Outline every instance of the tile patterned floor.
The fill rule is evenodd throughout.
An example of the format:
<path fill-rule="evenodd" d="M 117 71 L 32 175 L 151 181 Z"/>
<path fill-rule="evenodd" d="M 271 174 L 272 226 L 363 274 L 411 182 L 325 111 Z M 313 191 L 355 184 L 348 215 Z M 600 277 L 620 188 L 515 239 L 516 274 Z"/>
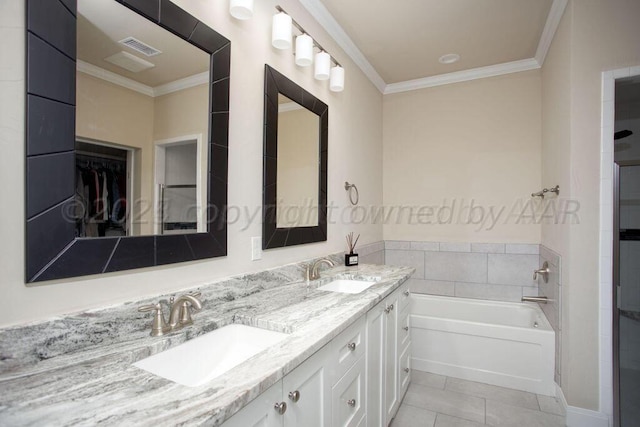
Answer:
<path fill-rule="evenodd" d="M 565 427 L 565 415 L 561 406 L 554 398 L 516 390 L 422 372 L 414 370 L 412 374 L 412 381 L 391 427 L 472 427 L 485 426 L 508 427 Z"/>

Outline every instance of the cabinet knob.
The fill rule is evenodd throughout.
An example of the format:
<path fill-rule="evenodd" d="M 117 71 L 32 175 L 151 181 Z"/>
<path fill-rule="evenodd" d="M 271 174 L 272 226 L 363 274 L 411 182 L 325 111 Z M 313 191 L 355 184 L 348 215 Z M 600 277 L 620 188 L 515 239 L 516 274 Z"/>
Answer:
<path fill-rule="evenodd" d="M 410 295 L 410 291 L 409 290 L 406 290 L 402 293 L 406 296 L 409 296 Z"/>
<path fill-rule="evenodd" d="M 409 373 L 410 369 L 408 368 L 404 368 L 404 372 L 407 373 Z"/>
<path fill-rule="evenodd" d="M 274 405 L 274 408 L 279 415 L 283 415 L 286 412 L 287 406 L 285 402 L 279 402 Z"/>
<path fill-rule="evenodd" d="M 289 392 L 288 396 L 290 400 L 292 400 L 294 403 L 299 401 L 300 397 L 300 393 L 298 390 L 294 390 L 296 391 Z"/>
<path fill-rule="evenodd" d="M 394 309 L 394 305 L 392 303 L 389 308 L 391 309 L 389 310 L 393 310 Z"/>
<path fill-rule="evenodd" d="M 408 331 L 410 329 L 408 328 L 410 327 L 406 326 L 402 328 L 404 331 Z"/>
<path fill-rule="evenodd" d="M 347 346 L 350 351 L 354 351 L 356 348 L 356 343 L 354 342 L 347 344 Z"/>
<path fill-rule="evenodd" d="M 347 404 L 352 407 L 355 407 L 356 403 L 356 400 L 355 399 L 351 399 L 347 401 Z"/>

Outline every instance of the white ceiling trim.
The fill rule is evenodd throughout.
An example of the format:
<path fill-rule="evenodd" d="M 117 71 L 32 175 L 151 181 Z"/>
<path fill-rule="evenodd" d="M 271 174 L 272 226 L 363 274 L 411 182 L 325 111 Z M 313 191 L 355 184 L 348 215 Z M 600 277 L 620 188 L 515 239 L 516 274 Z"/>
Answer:
<path fill-rule="evenodd" d="M 166 84 L 157 86 L 153 88 L 154 92 L 154 96 L 161 96 L 170 93 L 179 91 L 193 87 L 209 83 L 209 71 L 204 72 L 170 82 Z"/>
<path fill-rule="evenodd" d="M 395 93 L 460 82 L 541 68 L 567 4 L 569 0 L 554 0 L 550 9 L 534 58 L 467 70 L 390 84 L 386 83 L 331 14 L 321 2 L 321 0 L 300 0 L 300 2 L 372 82 L 383 94 Z"/>
<path fill-rule="evenodd" d="M 543 32 L 540 39 L 535 56 L 535 58 L 541 67 L 543 65 L 547 54 L 568 2 L 568 0 L 554 0 L 548 15 Z"/>
<path fill-rule="evenodd" d="M 128 89 L 138 92 L 147 96 L 154 97 L 154 91 L 152 87 L 143 84 L 117 74 L 79 59 L 78 58 L 76 67 L 78 71 L 109 82 Z"/>
<path fill-rule="evenodd" d="M 386 83 L 343 29 L 335 19 L 321 2 L 320 0 L 300 0 L 300 2 L 307 10 L 356 64 L 369 79 L 378 89 L 382 93 L 384 93 Z"/>
<path fill-rule="evenodd" d="M 156 97 L 179 91 L 204 84 L 208 84 L 209 80 L 209 71 L 184 78 L 176 80 L 172 82 L 154 87 L 143 84 L 118 74 L 78 59 L 76 70 L 111 83 L 134 91 L 150 97 Z"/>
<path fill-rule="evenodd" d="M 533 58 L 466 70 L 417 79 L 387 85 L 383 93 L 388 94 L 410 91 L 425 88 L 450 84 L 513 73 L 531 70 L 540 68 L 539 63 Z"/>

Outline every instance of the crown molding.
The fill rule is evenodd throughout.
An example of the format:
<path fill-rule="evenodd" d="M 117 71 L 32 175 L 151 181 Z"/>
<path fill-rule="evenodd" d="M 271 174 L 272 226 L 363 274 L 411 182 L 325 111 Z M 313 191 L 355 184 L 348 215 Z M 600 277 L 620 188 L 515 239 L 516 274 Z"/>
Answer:
<path fill-rule="evenodd" d="M 148 86 L 107 70 L 81 60 L 77 58 L 76 65 L 77 71 L 79 71 L 92 76 L 109 82 L 114 84 L 140 93 L 147 96 L 152 97 L 154 96 L 154 91 L 152 87 Z"/>
<path fill-rule="evenodd" d="M 78 59 L 76 67 L 78 71 L 134 91 L 150 97 L 156 97 L 179 91 L 204 84 L 208 84 L 209 80 L 209 73 L 208 71 L 170 82 L 169 83 L 153 87 L 149 86 L 94 65 Z"/>
<path fill-rule="evenodd" d="M 326 31 L 361 70 L 378 89 L 382 93 L 384 93 L 386 83 L 348 35 L 345 31 L 321 2 L 320 0 L 300 0 L 300 2 L 312 16 Z"/>
<path fill-rule="evenodd" d="M 568 0 L 554 0 L 550 10 L 536 51 L 535 58 L 541 67 L 544 63 L 545 59 L 562 17 L 568 2 Z"/>
<path fill-rule="evenodd" d="M 179 91 L 193 87 L 209 83 L 209 71 L 200 73 L 184 78 L 173 81 L 166 84 L 157 86 L 153 88 L 154 96 L 161 96 L 170 93 Z"/>
<path fill-rule="evenodd" d="M 286 102 L 288 103 L 279 104 L 278 107 L 278 112 L 290 112 L 292 111 L 304 109 L 305 108 L 295 102 Z"/>
<path fill-rule="evenodd" d="M 385 88 L 384 95 L 389 94 L 409 91 L 467 81 L 513 73 L 537 69 L 540 68 L 539 63 L 533 58 L 523 60 L 477 68 L 433 76 L 424 78 L 389 84 Z"/>
<path fill-rule="evenodd" d="M 567 4 L 569 0 L 554 0 L 550 9 L 536 52 L 535 57 L 522 60 L 488 66 L 395 83 L 387 84 L 373 67 L 344 30 L 321 2 L 321 0 L 300 0 L 300 2 L 314 18 L 336 42 L 379 90 L 382 94 L 386 94 L 402 92 L 496 76 L 541 68 L 556 32 Z"/>

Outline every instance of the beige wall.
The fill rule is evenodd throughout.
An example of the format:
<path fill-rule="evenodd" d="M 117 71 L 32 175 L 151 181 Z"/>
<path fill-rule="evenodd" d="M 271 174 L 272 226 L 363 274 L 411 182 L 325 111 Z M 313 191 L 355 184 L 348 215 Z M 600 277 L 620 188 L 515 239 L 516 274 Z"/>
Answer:
<path fill-rule="evenodd" d="M 528 206 L 531 192 L 540 190 L 541 92 L 539 71 L 525 72 L 385 96 L 383 104 L 384 202 L 387 209 L 405 208 L 402 215 L 392 214 L 384 227 L 384 238 L 391 240 L 415 240 L 474 242 L 507 242 L 540 243 L 540 226 L 529 219 L 518 220 L 517 215 Z M 410 218 L 409 209 L 412 205 L 421 216 Z M 491 225 L 499 212 L 497 225 Z M 443 207 L 454 207 L 454 214 L 450 215 L 451 210 Z"/>
<path fill-rule="evenodd" d="M 229 202 L 234 208 L 230 213 L 228 257 L 68 280 L 31 287 L 24 285 L 24 103 L 24 1 L 0 2 L 0 32 L 3 42 L 3 53 L 0 57 L 0 146 L 0 180 L 12 184 L 3 186 L 0 194 L 3 200 L 12 200 L 13 208 L 0 210 L 1 235 L 4 243 L 0 248 L 0 289 L 0 326 L 47 318 L 59 314 L 131 300 L 150 295 L 166 294 L 231 275 L 260 270 L 345 249 L 344 236 L 350 231 L 362 234 L 361 245 L 382 239 L 381 225 L 342 223 L 341 216 L 348 203 L 343 181 L 355 182 L 360 190 L 360 204 L 382 204 L 382 96 L 296 0 L 264 0 L 255 3 L 254 17 L 245 23 L 229 17 L 227 2 L 196 2 L 188 0 L 176 0 L 177 4 L 232 40 L 231 71 L 229 178 Z M 328 225 L 328 242 L 265 251 L 261 261 L 250 262 L 252 236 L 261 236 L 263 108 L 263 79 L 265 62 L 270 64 L 329 105 L 329 153 L 328 200 L 337 208 L 333 210 L 335 220 Z M 296 67 L 290 51 L 276 51 L 270 44 L 271 22 L 276 3 L 281 5 L 346 67 L 346 87 L 343 93 L 330 93 L 327 82 L 314 81 L 312 70 Z"/>
<path fill-rule="evenodd" d="M 598 390 L 599 354 L 607 354 L 608 349 L 598 349 L 599 313 L 599 224 L 600 136 L 602 98 L 601 93 L 602 71 L 640 65 L 640 27 L 637 20 L 640 15 L 640 2 L 633 0 L 570 0 L 559 30 L 543 68 L 543 182 L 557 182 L 561 185 L 563 197 L 575 200 L 580 203 L 579 224 L 544 225 L 542 231 L 542 243 L 563 255 L 562 282 L 562 299 L 563 357 L 562 388 L 570 405 L 599 410 Z"/>

